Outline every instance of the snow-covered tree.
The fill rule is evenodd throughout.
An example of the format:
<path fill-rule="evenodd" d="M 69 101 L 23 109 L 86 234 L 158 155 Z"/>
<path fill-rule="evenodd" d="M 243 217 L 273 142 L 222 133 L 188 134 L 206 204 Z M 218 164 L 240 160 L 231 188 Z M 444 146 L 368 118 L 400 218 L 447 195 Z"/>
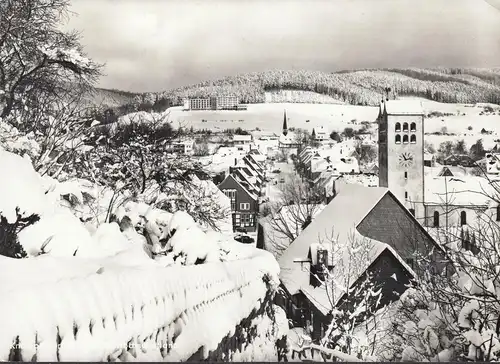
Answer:
<path fill-rule="evenodd" d="M 325 205 L 321 203 L 321 195 L 317 188 L 311 188 L 307 183 L 302 181 L 299 176 L 292 176 L 284 183 L 279 186 L 279 193 L 276 199 L 268 204 L 266 219 L 268 227 L 266 234 L 266 244 L 269 250 L 274 252 L 276 255 L 280 255 L 289 245 L 311 222 L 314 217 L 323 209 Z"/>
<path fill-rule="evenodd" d="M 170 124 L 152 114 L 140 115 L 129 123 L 120 124 L 112 128 L 106 127 L 92 134 L 88 142 L 89 149 L 76 154 L 72 162 L 65 165 L 64 170 L 68 176 L 76 176 L 111 188 L 116 191 L 128 191 L 133 199 L 141 200 L 171 212 L 182 210 L 189 212 L 198 222 L 213 228 L 217 229 L 220 221 L 226 217 L 229 212 L 219 203 L 217 191 L 207 190 L 210 186 L 196 176 L 206 176 L 203 167 L 192 157 L 172 152 L 171 143 L 178 136 L 178 132 L 172 129 Z"/>
<path fill-rule="evenodd" d="M 40 149 L 35 153 L 30 153 L 37 169 L 44 173 L 49 171 L 56 160 L 73 151 L 80 146 L 84 131 L 92 122 L 84 100 L 90 95 L 92 88 L 100 73 L 100 66 L 84 55 L 77 33 L 61 31 L 61 25 L 69 13 L 70 2 L 66 0 L 5 0 L 0 3 L 0 119 L 14 126 L 29 139 L 38 142 Z"/>
<path fill-rule="evenodd" d="M 420 273 L 414 285 L 403 294 L 397 307 L 391 317 L 392 325 L 379 343 L 377 350 L 380 360 L 441 361 L 496 361 L 500 359 L 500 282 L 499 278 L 500 250 L 499 243 L 500 227 L 497 221 L 498 186 L 492 182 L 490 190 L 476 191 L 490 199 L 490 208 L 477 213 L 476 220 L 468 225 L 454 226 L 448 223 L 436 233 L 438 242 L 446 248 L 447 268 L 442 271 L 434 270 L 427 257 L 416 254 L 415 269 Z M 454 192 L 450 192 L 444 197 L 445 204 L 453 199 Z M 448 213 L 454 210 L 452 206 L 444 209 Z"/>
<path fill-rule="evenodd" d="M 5 118 L 10 116 L 17 110 L 34 107 L 36 108 L 42 95 L 45 100 L 49 95 L 61 99 L 68 94 L 74 94 L 77 89 L 86 88 L 92 85 L 99 73 L 99 66 L 84 56 L 78 34 L 74 32 L 65 32 L 60 29 L 60 25 L 68 14 L 69 0 L 4 0 L 0 4 L 0 117 Z"/>

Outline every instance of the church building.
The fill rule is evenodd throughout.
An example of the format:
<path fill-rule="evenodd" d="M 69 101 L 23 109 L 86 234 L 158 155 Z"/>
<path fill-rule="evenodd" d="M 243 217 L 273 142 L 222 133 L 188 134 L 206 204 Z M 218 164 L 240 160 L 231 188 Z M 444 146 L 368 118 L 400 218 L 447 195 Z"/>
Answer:
<path fill-rule="evenodd" d="M 284 111 L 284 116 L 283 120 L 282 133 L 279 138 L 279 149 L 286 151 L 293 151 L 297 154 L 297 148 L 300 148 L 300 143 L 297 139 L 296 134 L 292 131 L 288 129 L 288 121 L 286 111 Z"/>

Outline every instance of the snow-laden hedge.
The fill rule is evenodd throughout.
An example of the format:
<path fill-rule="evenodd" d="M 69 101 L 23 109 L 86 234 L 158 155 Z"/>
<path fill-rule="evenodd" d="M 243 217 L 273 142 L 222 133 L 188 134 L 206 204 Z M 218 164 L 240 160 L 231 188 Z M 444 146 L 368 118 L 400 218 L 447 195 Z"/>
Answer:
<path fill-rule="evenodd" d="M 28 159 L 0 149 L 0 170 L 9 173 L 9 178 L 0 178 L 0 245 L 8 239 L 24 248 L 26 258 L 0 256 L 0 360 L 72 361 L 131 360 L 186 360 L 202 347 L 204 356 L 217 347 L 222 339 L 233 333 L 236 326 L 262 305 L 266 296 L 276 288 L 279 266 L 269 253 L 239 243 L 220 233 L 203 230 L 187 213 L 181 211 L 170 214 L 82 180 L 63 183 L 38 175 Z M 21 229 L 11 229 L 20 220 L 32 216 L 37 216 Z"/>
<path fill-rule="evenodd" d="M 87 275 L 2 292 L 0 299 L 0 360 L 72 361 L 143 360 L 153 361 L 162 360 L 174 361 L 185 360 L 203 346 L 205 355 L 217 348 L 220 341 L 254 310 L 259 308 L 269 288 L 263 279 L 270 267 L 276 269 L 272 257 L 265 253 L 256 251 L 255 257 L 238 261 L 191 266 L 162 267 L 127 267 L 90 271 L 91 265 L 87 265 Z M 77 261 L 71 265 L 76 270 L 86 271 Z M 42 274 L 42 272 L 25 270 L 23 274 Z"/>

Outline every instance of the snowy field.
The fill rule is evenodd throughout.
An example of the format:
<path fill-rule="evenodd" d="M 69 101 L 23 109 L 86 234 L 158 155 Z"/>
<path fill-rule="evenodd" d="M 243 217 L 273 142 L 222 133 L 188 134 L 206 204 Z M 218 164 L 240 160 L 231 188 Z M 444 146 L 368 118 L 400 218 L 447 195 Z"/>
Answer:
<path fill-rule="evenodd" d="M 265 104 L 250 104 L 247 111 L 183 111 L 181 107 L 174 107 L 167 110 L 170 114 L 169 120 L 176 126 L 211 129 L 215 131 L 239 127 L 249 130 L 254 130 L 258 128 L 264 131 L 280 134 L 282 129 L 284 111 L 286 110 L 288 121 L 288 127 L 311 129 L 315 127 L 324 126 L 331 130 L 341 130 L 348 125 L 355 128 L 360 126 L 349 124 L 355 118 L 358 122 L 365 121 L 375 121 L 379 108 L 348 105 L 316 104 L 278 103 L 267 103 Z"/>
<path fill-rule="evenodd" d="M 336 130 L 341 131 L 346 127 L 359 128 L 362 121 L 374 122 L 378 114 L 378 107 L 326 104 L 271 103 L 250 104 L 247 111 L 183 111 L 181 107 L 172 107 L 165 112 L 169 114 L 168 120 L 176 126 L 210 129 L 214 131 L 240 127 L 249 130 L 259 129 L 266 132 L 281 134 L 284 110 L 286 110 L 288 119 L 288 126 L 311 130 L 320 126 L 324 126 L 331 131 Z M 500 132 L 500 112 L 481 115 L 486 104 L 475 105 L 455 104 L 447 104 L 421 99 L 425 113 L 439 112 L 448 115 L 426 118 L 425 127 L 425 133 L 439 132 L 445 125 L 449 133 L 464 134 L 478 134 L 482 128 L 496 132 Z M 470 126 L 474 127 L 472 131 L 466 130 Z M 499 106 L 492 105 L 495 109 Z"/>

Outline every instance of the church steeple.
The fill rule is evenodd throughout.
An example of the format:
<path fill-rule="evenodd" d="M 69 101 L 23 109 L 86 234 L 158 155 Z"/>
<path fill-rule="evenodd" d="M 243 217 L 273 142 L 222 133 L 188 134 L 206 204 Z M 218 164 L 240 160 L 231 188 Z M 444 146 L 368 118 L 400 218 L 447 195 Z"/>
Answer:
<path fill-rule="evenodd" d="M 285 135 L 286 136 L 288 132 L 287 123 L 286 110 L 284 110 L 284 114 L 283 127 L 283 135 Z"/>

